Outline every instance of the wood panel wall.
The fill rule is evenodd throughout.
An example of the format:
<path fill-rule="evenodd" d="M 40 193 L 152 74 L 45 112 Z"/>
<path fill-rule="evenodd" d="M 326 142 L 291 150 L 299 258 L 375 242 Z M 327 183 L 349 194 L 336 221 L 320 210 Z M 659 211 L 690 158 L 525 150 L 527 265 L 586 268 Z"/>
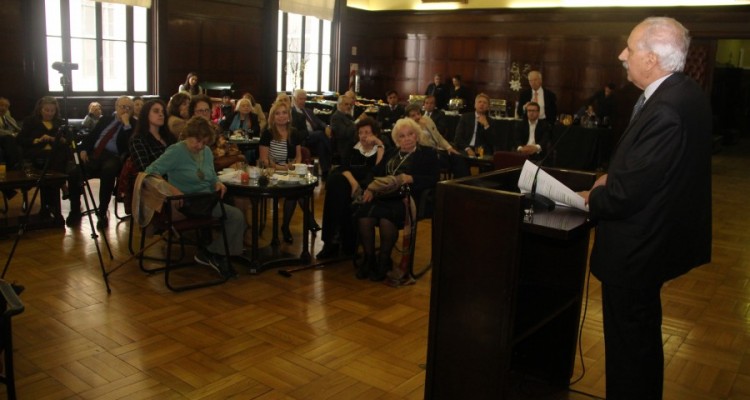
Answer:
<path fill-rule="evenodd" d="M 670 15 L 683 22 L 695 37 L 694 42 L 710 53 L 705 68 L 701 70 L 709 83 L 713 64 L 710 51 L 715 48 L 715 39 L 723 37 L 747 37 L 750 33 L 750 7 L 731 8 L 607 9 L 488 10 L 449 12 L 369 12 L 349 8 L 342 19 L 343 29 L 341 70 L 347 70 L 350 63 L 357 63 L 360 71 L 360 94 L 366 97 L 383 98 L 387 90 L 396 89 L 404 100 L 410 94 L 423 93 L 435 73 L 446 75 L 462 74 L 464 84 L 474 93 L 484 92 L 492 97 L 515 101 L 518 95 L 509 87 L 509 76 L 512 63 L 543 71 L 544 86 L 557 93 L 560 112 L 571 113 L 581 107 L 586 99 L 610 81 L 627 89 L 626 74 L 617 58 L 633 26 L 648 15 Z M 349 79 L 341 79 L 338 87 L 345 89 Z M 352 57 L 350 48 L 357 46 L 357 55 Z M 524 78 L 523 85 L 528 88 L 528 83 Z"/>

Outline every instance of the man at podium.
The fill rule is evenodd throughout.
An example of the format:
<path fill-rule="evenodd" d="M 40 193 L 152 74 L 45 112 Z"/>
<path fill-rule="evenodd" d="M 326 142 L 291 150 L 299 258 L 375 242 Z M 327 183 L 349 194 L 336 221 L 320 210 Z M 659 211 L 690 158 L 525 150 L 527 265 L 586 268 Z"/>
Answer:
<path fill-rule="evenodd" d="M 633 29 L 619 58 L 627 70 L 628 80 L 643 91 L 613 156 L 607 173 L 598 179 L 589 192 L 581 193 L 589 205 L 591 217 L 598 222 L 590 264 L 592 273 L 601 281 L 606 361 L 606 396 L 607 400 L 630 399 L 661 399 L 663 386 L 663 359 L 660 290 L 664 282 L 686 273 L 692 268 L 710 262 L 711 250 L 711 113 L 708 100 L 700 87 L 682 72 L 690 42 L 688 31 L 675 19 L 651 17 L 645 20 Z"/>

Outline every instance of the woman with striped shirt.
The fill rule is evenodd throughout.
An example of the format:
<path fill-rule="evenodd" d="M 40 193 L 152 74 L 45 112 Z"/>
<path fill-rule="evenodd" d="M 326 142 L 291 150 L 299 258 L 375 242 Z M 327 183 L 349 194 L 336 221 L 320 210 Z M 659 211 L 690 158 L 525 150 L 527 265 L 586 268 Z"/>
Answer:
<path fill-rule="evenodd" d="M 291 123 L 291 111 L 289 105 L 283 102 L 275 102 L 270 108 L 268 126 L 261 135 L 259 146 L 260 160 L 277 170 L 287 171 L 294 168 L 293 164 L 301 162 L 301 145 L 295 142 L 296 135 Z M 292 244 L 293 239 L 289 229 L 289 225 L 295 209 L 297 198 L 285 198 L 283 220 L 281 229 L 284 241 Z M 314 222 L 314 217 L 311 225 L 313 230 L 319 230 Z"/>

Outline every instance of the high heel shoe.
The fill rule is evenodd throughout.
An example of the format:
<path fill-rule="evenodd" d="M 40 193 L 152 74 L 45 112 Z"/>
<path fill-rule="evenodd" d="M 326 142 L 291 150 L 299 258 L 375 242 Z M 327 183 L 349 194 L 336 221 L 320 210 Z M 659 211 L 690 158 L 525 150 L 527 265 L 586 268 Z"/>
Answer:
<path fill-rule="evenodd" d="M 291 233 L 289 227 L 283 227 L 282 225 L 281 230 L 283 238 L 283 241 L 290 244 L 293 243 L 293 238 Z"/>
<path fill-rule="evenodd" d="M 322 229 L 315 220 L 314 218 L 310 218 L 310 221 L 308 222 L 309 230 L 314 233 L 319 231 Z"/>

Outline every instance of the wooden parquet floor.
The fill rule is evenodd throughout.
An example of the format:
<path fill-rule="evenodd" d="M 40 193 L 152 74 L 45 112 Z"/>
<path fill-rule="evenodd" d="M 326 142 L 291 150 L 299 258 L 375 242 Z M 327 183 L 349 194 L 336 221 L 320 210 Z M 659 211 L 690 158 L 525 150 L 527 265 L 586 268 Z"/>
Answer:
<path fill-rule="evenodd" d="M 25 313 L 13 318 L 15 366 L 19 399 L 423 399 L 425 372 L 421 367 L 426 356 L 430 279 L 429 273 L 413 286 L 395 289 L 376 283 L 355 280 L 349 261 L 294 273 L 290 279 L 271 271 L 252 276 L 239 266 L 240 276 L 220 286 L 174 294 L 165 288 L 162 274 L 146 275 L 131 261 L 110 276 L 112 293 L 107 295 L 89 225 L 78 228 L 27 232 L 20 242 L 6 278 L 24 284 Z M 664 289 L 665 399 L 750 399 L 750 229 L 750 206 L 747 201 L 750 185 L 750 143 L 740 143 L 714 155 L 714 225 L 713 262 L 667 284 Z M 586 375 L 568 391 L 526 385 L 520 388 L 519 399 L 587 399 L 604 397 L 604 361 L 599 284 L 592 278 L 581 344 Z M 114 254 L 114 262 L 106 262 L 108 269 L 127 259 L 127 223 L 112 223 L 106 232 Z M 421 266 L 429 262 L 429 221 L 420 222 L 416 261 Z M 14 234 L 0 238 L 0 258 L 5 262 L 13 242 Z M 323 193 L 318 193 L 316 213 L 320 222 Z M 295 233 L 295 243 L 286 247 L 298 253 L 301 237 Z M 292 232 L 300 232 L 301 219 L 298 210 Z M 581 362 L 577 360 L 575 378 L 582 374 Z M 466 399 L 472 399 L 472 388 L 466 388 Z M 315 239 L 313 255 L 322 245 Z M 264 239 L 271 235 L 267 226 Z M 6 394 L 0 386 L 0 399 Z"/>

